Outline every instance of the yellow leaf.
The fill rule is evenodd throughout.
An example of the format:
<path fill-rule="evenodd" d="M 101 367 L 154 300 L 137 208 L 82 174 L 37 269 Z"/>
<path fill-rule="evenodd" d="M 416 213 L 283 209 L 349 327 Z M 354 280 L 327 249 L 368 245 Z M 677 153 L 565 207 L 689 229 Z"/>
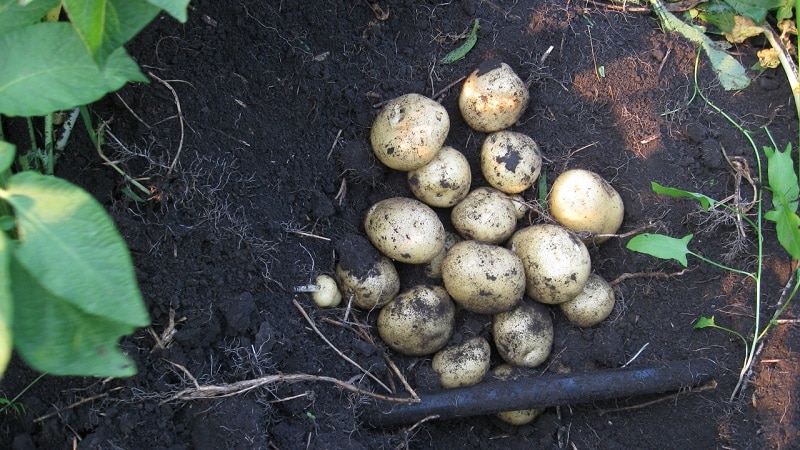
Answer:
<path fill-rule="evenodd" d="M 730 33 L 723 33 L 728 41 L 734 43 L 741 43 L 751 37 L 756 36 L 764 32 L 763 28 L 755 24 L 755 23 L 752 19 L 736 15 L 734 18 L 734 26 Z"/>
<path fill-rule="evenodd" d="M 780 64 L 780 60 L 777 51 L 773 48 L 761 49 L 757 54 L 759 61 L 759 63 L 762 68 L 777 68 Z"/>

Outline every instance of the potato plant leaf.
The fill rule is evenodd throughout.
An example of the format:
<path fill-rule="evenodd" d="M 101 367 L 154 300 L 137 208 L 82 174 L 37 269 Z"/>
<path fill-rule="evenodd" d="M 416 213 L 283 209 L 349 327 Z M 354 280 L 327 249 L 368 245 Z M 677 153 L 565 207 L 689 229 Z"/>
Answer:
<path fill-rule="evenodd" d="M 634 237 L 628 242 L 626 247 L 630 250 L 641 253 L 650 255 L 660 259 L 673 259 L 677 261 L 686 268 L 688 264 L 687 255 L 693 253 L 687 249 L 689 241 L 693 238 L 692 233 L 680 239 L 673 238 L 669 236 L 658 234 L 643 233 Z"/>
<path fill-rule="evenodd" d="M 688 198 L 696 200 L 699 202 L 704 211 L 707 211 L 716 204 L 716 200 L 701 193 L 696 193 L 675 188 L 663 186 L 656 182 L 651 182 L 651 189 L 656 193 L 666 195 L 677 198 Z"/>
<path fill-rule="evenodd" d="M 9 241 L 5 233 L 0 230 L 0 376 L 4 373 L 11 355 L 13 344 L 12 336 L 13 318 L 13 307 L 9 268 L 11 250 Z"/>
<path fill-rule="evenodd" d="M 758 23 L 763 23 L 767 13 L 771 10 L 783 7 L 787 0 L 724 0 L 724 2 L 731 6 L 738 14 L 749 18 Z"/>
<path fill-rule="evenodd" d="M 187 9 L 190 0 L 148 0 L 149 3 L 162 9 L 181 23 L 185 23 L 187 19 Z"/>
<path fill-rule="evenodd" d="M 716 327 L 715 321 L 713 316 L 709 317 L 707 317 L 701 316 L 696 322 L 693 327 L 695 329 L 701 329 L 711 327 Z"/>
<path fill-rule="evenodd" d="M 0 0 L 0 32 L 5 33 L 24 26 L 32 24 L 40 20 L 44 15 L 58 4 L 60 0 L 35 0 L 27 4 L 23 4 L 18 0 Z"/>
<path fill-rule="evenodd" d="M 13 163 L 15 155 L 15 147 L 14 145 L 4 141 L 0 141 L 0 173 L 4 172 L 10 168 Z"/>
<path fill-rule="evenodd" d="M 790 142 L 783 153 L 779 150 L 768 147 L 763 147 L 768 160 L 767 173 L 769 187 L 772 193 L 772 201 L 774 208 L 779 209 L 785 202 L 794 213 L 798 208 L 798 198 L 800 195 L 800 190 L 791 155 L 792 146 Z"/>

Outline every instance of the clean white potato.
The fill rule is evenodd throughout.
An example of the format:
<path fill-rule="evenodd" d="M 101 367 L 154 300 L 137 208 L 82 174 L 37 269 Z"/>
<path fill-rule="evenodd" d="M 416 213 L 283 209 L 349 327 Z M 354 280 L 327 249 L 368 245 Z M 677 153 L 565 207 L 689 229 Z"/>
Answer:
<path fill-rule="evenodd" d="M 472 386 L 481 382 L 489 370 L 491 353 L 490 344 L 482 337 L 478 336 L 470 339 L 459 345 L 449 346 L 437 352 L 432 359 L 432 368 L 440 377 L 440 383 L 443 388 L 450 388 Z"/>
<path fill-rule="evenodd" d="M 468 194 L 471 183 L 471 169 L 465 156 L 453 147 L 443 145 L 432 161 L 422 167 L 408 172 L 407 177 L 410 189 L 416 198 L 433 207 L 448 208 L 454 206 Z"/>
<path fill-rule="evenodd" d="M 400 197 L 395 197 L 379 201 L 368 210 L 364 223 L 367 236 L 375 247 L 385 255 L 397 261 L 413 264 L 421 264 L 429 262 L 440 253 L 444 246 L 445 234 L 443 225 L 437 215 L 430 207 L 415 199 Z"/>
<path fill-rule="evenodd" d="M 481 241 L 491 243 L 499 243 L 505 241 L 513 234 L 517 224 L 515 206 L 507 195 L 495 189 L 487 187 L 482 187 L 473 190 L 451 210 L 451 221 L 455 229 L 464 239 Z"/>
<path fill-rule="evenodd" d="M 599 175 L 590 171 L 579 169 L 572 169 L 563 173 L 556 178 L 550 192 L 548 203 L 550 212 L 554 219 L 562 225 L 578 233 L 585 232 L 602 235 L 615 234 L 622 224 L 624 213 L 624 205 L 618 192 L 604 179 Z M 588 237 L 585 241 L 599 244 L 609 239 L 609 236 Z"/>
<path fill-rule="evenodd" d="M 610 315 L 613 310 L 615 302 L 615 297 L 613 289 L 608 282 L 598 275 L 592 274 L 589 278 L 581 293 L 571 300 L 559 305 L 560 309 L 569 320 L 580 327 L 591 327 L 603 321 Z"/>
<path fill-rule="evenodd" d="M 464 119 L 471 128 L 483 132 L 492 132 L 501 130 L 509 127 L 518 121 L 524 112 L 529 102 L 529 93 L 528 88 L 510 66 L 497 60 L 491 60 L 483 63 L 467 77 L 463 85 L 459 98 L 459 108 Z"/>
<path fill-rule="evenodd" d="M 543 363 L 551 352 L 554 336 L 552 320 L 549 311 L 544 305 L 528 301 L 524 301 L 515 308 L 509 311 L 500 313 L 494 316 L 492 332 L 497 349 L 504 361 L 513 365 L 524 367 L 535 367 Z"/>
<path fill-rule="evenodd" d="M 542 407 L 537 409 L 531 409 L 507 411 L 496 413 L 498 418 L 512 425 L 519 426 L 527 424 L 531 422 L 545 410 Z M 522 372 L 522 368 L 516 367 L 510 364 L 501 364 L 492 370 L 492 377 L 500 381 L 506 381 L 515 380 L 525 376 Z"/>
<path fill-rule="evenodd" d="M 499 131 L 486 137 L 482 146 L 480 155 L 481 169 L 485 179 L 492 187 L 509 194 L 518 194 L 531 187 L 540 175 L 542 164 L 542 157 L 537 143 L 530 137 L 521 133 L 510 131 Z"/>
<path fill-rule="evenodd" d="M 338 306 L 342 299 L 342 295 L 334 278 L 329 275 L 321 274 L 316 277 L 315 284 L 319 289 L 312 293 L 312 299 L 318 307 L 325 308 Z"/>
<path fill-rule="evenodd" d="M 449 132 L 450 124 L 448 113 L 440 104 L 431 99 L 421 95 L 411 93 L 391 100 L 385 104 L 374 120 L 370 136 L 372 148 L 378 159 L 390 168 L 402 171 L 414 170 L 430 162 L 441 148 Z"/>
<path fill-rule="evenodd" d="M 382 340 L 394 350 L 405 355 L 416 356 L 428 355 L 434 353 L 444 347 L 453 334 L 455 322 L 455 305 L 443 287 L 426 285 L 419 285 L 401 293 L 381 309 L 377 319 L 377 330 Z"/>
<path fill-rule="evenodd" d="M 526 275 L 526 293 L 535 300 L 548 304 L 559 304 L 572 299 L 581 292 L 591 272 L 591 259 L 585 244 L 571 231 L 561 226 L 549 224 L 537 224 L 518 230 L 509 240 L 508 247 L 522 259 Z"/>
<path fill-rule="evenodd" d="M 442 278 L 442 274 L 441 265 L 449 249 L 462 240 L 456 233 L 446 231 L 445 236 L 445 242 L 444 247 L 440 253 L 432 260 L 425 265 L 425 275 L 430 278 Z"/>
<path fill-rule="evenodd" d="M 525 273 L 522 261 L 517 254 L 505 248 L 490 244 L 469 240 L 455 244 L 447 253 L 442 263 L 442 277 L 445 288 L 456 303 L 469 311 L 482 314 L 494 314 L 512 309 L 524 295 L 525 287 Z"/>

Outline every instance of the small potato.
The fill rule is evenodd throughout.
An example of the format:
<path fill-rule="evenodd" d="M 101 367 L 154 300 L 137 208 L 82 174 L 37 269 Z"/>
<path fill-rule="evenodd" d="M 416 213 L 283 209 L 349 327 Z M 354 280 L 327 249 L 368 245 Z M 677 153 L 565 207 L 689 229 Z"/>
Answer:
<path fill-rule="evenodd" d="M 573 169 L 565 172 L 557 177 L 551 189 L 548 201 L 550 211 L 554 219 L 564 226 L 576 232 L 588 232 L 601 235 L 616 233 L 622 223 L 624 214 L 624 205 L 618 192 L 604 179 L 599 175 L 590 171 L 578 169 Z M 599 244 L 608 240 L 608 235 L 594 238 L 590 238 L 586 241 Z"/>
<path fill-rule="evenodd" d="M 316 277 L 315 283 L 319 288 L 319 290 L 312 293 L 312 299 L 318 307 L 325 308 L 338 306 L 342 299 L 341 293 L 334 278 L 325 274 L 321 274 Z"/>
<path fill-rule="evenodd" d="M 544 408 L 533 409 L 506 411 L 495 413 L 498 418 L 512 425 L 518 426 L 525 425 L 531 422 L 543 412 Z M 492 370 L 492 378 L 502 381 L 516 380 L 524 376 L 523 369 L 509 364 L 502 364 Z"/>
<path fill-rule="evenodd" d="M 474 241 L 463 241 L 450 248 L 442 264 L 442 275 L 444 286 L 454 301 L 469 311 L 481 314 L 494 314 L 512 309 L 522 299 L 525 289 L 525 273 L 522 261 L 514 252 L 500 246 Z"/>
<path fill-rule="evenodd" d="M 444 347 L 453 334 L 455 321 L 455 305 L 443 287 L 426 285 L 419 285 L 401 293 L 381 309 L 377 319 L 377 329 L 380 337 L 394 350 L 405 355 L 416 356 L 428 355 L 434 353 Z"/>
<path fill-rule="evenodd" d="M 603 278 L 593 273 L 589 278 L 581 293 L 573 299 L 559 305 L 560 309 L 569 320 L 580 327 L 591 327 L 603 321 L 610 315 L 613 310 L 615 302 L 615 297 L 613 289 Z"/>
<path fill-rule="evenodd" d="M 544 305 L 528 301 L 524 301 L 514 309 L 495 315 L 493 319 L 493 338 L 501 357 L 508 363 L 523 367 L 536 367 L 545 361 L 550 354 L 553 342 L 553 324 L 548 310 Z"/>
<path fill-rule="evenodd" d="M 464 119 L 469 126 L 478 131 L 485 132 L 495 132 L 509 127 L 518 121 L 524 112 L 529 102 L 529 92 L 527 87 L 510 66 L 497 60 L 491 60 L 483 63 L 471 73 L 464 83 L 459 98 L 459 108 Z"/>
<path fill-rule="evenodd" d="M 517 224 L 515 206 L 506 194 L 492 188 L 482 187 L 472 191 L 451 210 L 451 220 L 458 233 L 465 239 L 481 241 L 491 243 L 500 243 L 506 240 L 513 234 Z"/>
<path fill-rule="evenodd" d="M 369 310 L 381 307 L 393 299 L 398 293 L 400 289 L 400 281 L 398 273 L 392 261 L 374 248 L 367 239 L 362 236 L 352 234 L 344 237 L 335 243 L 337 253 L 339 258 L 335 268 L 336 276 L 339 281 L 343 297 L 348 302 L 351 297 L 353 305 L 362 309 Z"/>
<path fill-rule="evenodd" d="M 407 171 L 417 169 L 429 163 L 441 148 L 449 132 L 450 124 L 448 113 L 440 104 L 431 99 L 418 94 L 407 94 L 387 102 L 375 118 L 371 132 L 371 143 L 374 153 L 381 162 L 392 169 Z"/>
<path fill-rule="evenodd" d="M 572 299 L 581 292 L 591 272 L 591 259 L 585 244 L 571 231 L 558 225 L 544 224 L 537 224 L 519 230 L 509 240 L 508 247 L 521 257 L 526 275 L 526 294 L 540 302 L 550 304 L 559 304 Z"/>
<path fill-rule="evenodd" d="M 418 200 L 402 197 L 393 197 L 379 202 L 372 206 L 368 211 L 364 222 L 367 235 L 375 247 L 388 257 L 401 262 L 413 264 L 421 264 L 429 262 L 440 253 L 444 246 L 445 234 L 443 225 L 434 211 L 428 206 Z"/>
<path fill-rule="evenodd" d="M 450 388 L 472 386 L 481 382 L 489 370 L 491 353 L 490 345 L 485 338 L 477 336 L 459 345 L 449 346 L 441 350 L 434 355 L 432 361 L 432 369 L 440 375 L 440 383 L 443 388 Z"/>
<path fill-rule="evenodd" d="M 517 194 L 531 187 L 538 178 L 542 168 L 542 157 L 537 143 L 531 138 L 525 134 L 509 131 L 499 131 L 488 136 L 483 143 L 481 151 L 481 168 L 485 179 L 492 187 L 509 194 Z"/>
<path fill-rule="evenodd" d="M 515 214 L 518 221 L 522 220 L 525 216 L 531 209 L 525 200 L 520 194 L 518 194 L 509 196 L 515 207 Z"/>
<path fill-rule="evenodd" d="M 416 198 L 433 207 L 449 208 L 453 206 L 461 200 L 468 194 L 471 182 L 471 172 L 469 164 L 465 156 L 453 147 L 443 146 L 432 161 L 420 168 L 408 172 L 407 176 L 410 189 Z"/>
<path fill-rule="evenodd" d="M 461 237 L 452 232 L 447 231 L 445 234 L 445 242 L 443 250 L 432 260 L 425 265 L 425 275 L 430 278 L 442 278 L 442 272 L 441 268 L 442 262 L 450 248 L 452 248 L 456 243 L 461 242 Z"/>

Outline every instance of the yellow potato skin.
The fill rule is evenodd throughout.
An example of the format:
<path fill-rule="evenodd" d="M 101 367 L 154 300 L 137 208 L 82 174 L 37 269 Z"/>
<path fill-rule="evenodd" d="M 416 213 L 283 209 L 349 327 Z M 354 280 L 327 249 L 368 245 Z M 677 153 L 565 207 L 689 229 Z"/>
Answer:
<path fill-rule="evenodd" d="M 393 197 L 381 201 L 372 206 L 367 212 L 364 223 L 367 236 L 374 246 L 383 254 L 394 260 L 411 264 L 422 264 L 432 261 L 444 248 L 445 234 L 443 225 L 434 211 L 428 206 L 418 200 L 404 197 Z"/>
<path fill-rule="evenodd" d="M 588 232 L 598 234 L 615 234 L 623 222 L 624 212 L 624 205 L 618 192 L 604 179 L 599 175 L 590 171 L 579 169 L 571 169 L 558 176 L 551 189 L 548 201 L 549 210 L 554 219 L 562 225 L 576 232 Z M 591 238 L 592 243 L 599 244 L 608 240 L 609 236 Z"/>
<path fill-rule="evenodd" d="M 377 327 L 378 333 L 382 340 L 394 350 L 405 355 L 420 356 L 432 354 L 443 348 L 453 335 L 455 322 L 455 304 L 442 286 L 419 285 L 401 293 L 381 309 L 377 319 Z"/>
<path fill-rule="evenodd" d="M 527 87 L 510 66 L 496 60 L 490 60 L 482 64 L 468 76 L 463 85 L 459 98 L 459 108 L 464 119 L 469 126 L 478 131 L 490 133 L 508 128 L 519 120 L 527 107 L 530 95 Z"/>

